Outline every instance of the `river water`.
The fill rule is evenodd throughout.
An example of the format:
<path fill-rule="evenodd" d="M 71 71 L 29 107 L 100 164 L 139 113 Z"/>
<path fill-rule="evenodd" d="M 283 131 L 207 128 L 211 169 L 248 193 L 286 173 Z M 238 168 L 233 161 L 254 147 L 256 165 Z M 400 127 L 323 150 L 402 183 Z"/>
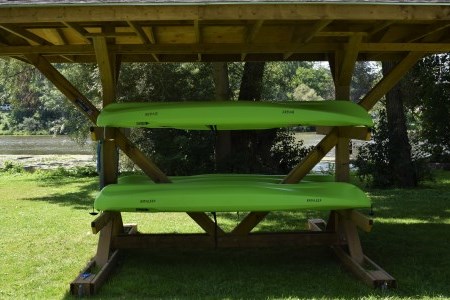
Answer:
<path fill-rule="evenodd" d="M 84 146 L 78 144 L 66 136 L 0 136 L 0 168 L 6 160 L 20 163 L 26 168 L 49 168 L 75 166 L 95 166 L 95 143 L 88 140 Z M 323 136 L 312 133 L 297 133 L 296 138 L 303 141 L 305 146 L 312 146 L 317 144 Z M 314 169 L 314 171 L 325 171 L 330 168 L 330 164 L 334 164 L 334 150 L 331 150 L 327 155 Z"/>
<path fill-rule="evenodd" d="M 0 155 L 40 155 L 63 154 L 79 155 L 88 154 L 92 154 L 93 150 L 92 142 L 88 140 L 84 146 L 78 144 L 66 136 L 0 136 Z"/>
<path fill-rule="evenodd" d="M 78 144 L 66 136 L 0 136 L 0 168 L 6 161 L 22 165 L 26 170 L 55 168 L 62 167 L 85 166 L 95 166 L 94 147 L 93 143 L 88 140 L 84 146 Z"/>

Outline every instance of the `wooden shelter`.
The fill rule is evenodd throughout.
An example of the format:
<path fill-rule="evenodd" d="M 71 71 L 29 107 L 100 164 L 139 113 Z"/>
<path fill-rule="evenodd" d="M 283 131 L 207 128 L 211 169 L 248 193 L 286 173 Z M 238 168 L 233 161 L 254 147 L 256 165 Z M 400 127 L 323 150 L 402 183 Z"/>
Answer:
<path fill-rule="evenodd" d="M 95 126 L 99 109 L 94 105 L 54 67 L 51 63 L 98 63 L 103 91 L 103 106 L 115 101 L 118 75 L 122 62 L 189 62 L 274 61 L 329 61 L 334 79 L 337 99 L 348 99 L 355 61 L 396 61 L 396 65 L 379 83 L 360 100 L 360 105 L 369 111 L 379 99 L 390 90 L 417 61 L 429 54 L 450 51 L 450 4 L 446 1 L 293 1 L 250 0 L 236 1 L 197 0 L 179 1 L 168 0 L 132 1 L 123 0 L 43 1 L 0 0 L 0 56 L 15 58 L 33 65 L 55 85 Z M 249 233 L 269 212 L 250 212 L 232 232 L 223 232 L 204 212 L 188 213 L 207 234 L 183 235 L 136 234 L 136 226 L 123 226 L 120 213 L 102 213 L 92 224 L 93 233 L 100 233 L 97 254 L 71 285 L 72 294 L 94 294 L 115 264 L 120 249 L 146 247 L 245 247 L 319 245 L 332 246 L 337 255 L 350 270 L 372 286 L 395 286 L 395 280 L 363 254 L 356 227 L 369 231 L 373 221 L 355 210 L 331 211 L 328 222 L 309 220 L 310 231 L 304 232 L 263 234 Z M 284 178 L 285 184 L 299 181 L 336 145 L 336 181 L 347 181 L 349 177 L 349 138 L 367 138 L 367 131 L 335 127 L 318 129 L 325 136 L 312 152 Z M 155 183 L 168 183 L 169 178 L 118 129 L 100 130 L 94 128 L 93 132 L 103 145 L 101 184 L 105 185 L 117 182 L 116 146 L 129 156 Z M 94 276 L 82 276 L 94 266 L 101 267 L 100 272 Z"/>

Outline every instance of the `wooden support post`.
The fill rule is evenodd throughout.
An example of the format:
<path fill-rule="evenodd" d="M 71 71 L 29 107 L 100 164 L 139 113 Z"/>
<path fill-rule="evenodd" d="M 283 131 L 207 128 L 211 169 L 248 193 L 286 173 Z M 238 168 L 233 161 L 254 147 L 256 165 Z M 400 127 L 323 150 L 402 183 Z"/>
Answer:
<path fill-rule="evenodd" d="M 110 56 L 106 39 L 105 37 L 94 37 L 93 40 L 94 48 L 96 56 L 97 64 L 99 68 L 102 86 L 103 107 L 105 107 L 109 104 L 115 102 L 116 96 L 116 75 L 119 67 L 116 63 L 115 57 Z M 117 183 L 118 173 L 118 160 L 119 160 L 117 147 L 114 139 L 102 139 L 99 143 L 100 149 L 99 154 L 100 168 L 99 172 L 100 180 L 100 187 L 102 188 L 108 184 Z"/>
<path fill-rule="evenodd" d="M 93 295 L 98 292 L 100 288 L 107 279 L 117 263 L 120 255 L 120 250 L 113 250 L 110 255 L 108 261 L 105 262 L 103 266 L 100 267 L 96 262 L 96 258 L 92 259 L 87 265 L 80 273 L 77 277 L 70 285 L 70 293 L 80 297 Z M 137 225 L 125 225 L 125 234 L 137 234 Z M 99 270 L 97 271 L 97 267 Z"/>
<path fill-rule="evenodd" d="M 124 233 L 124 229 L 120 212 L 109 212 L 110 216 L 110 221 L 100 230 L 99 243 L 98 241 L 97 253 L 94 259 L 95 259 L 96 265 L 102 267 L 109 261 L 111 253 L 115 250 L 111 247 L 112 243 L 112 240 L 114 237 Z"/>
<path fill-rule="evenodd" d="M 343 53 L 337 52 L 335 57 L 331 57 L 336 61 L 330 61 L 330 65 L 334 80 L 336 94 L 335 96 L 336 100 L 350 101 L 350 86 L 354 68 L 358 55 L 358 47 L 362 40 L 362 34 L 356 34 L 350 38 L 349 43 L 344 47 L 345 51 Z M 350 160 L 350 152 L 349 147 L 350 139 L 343 137 L 339 137 L 336 147 L 335 162 L 335 171 L 336 181 L 349 182 L 350 166 L 349 168 Z"/>
<path fill-rule="evenodd" d="M 356 228 L 352 223 L 352 221 L 342 216 L 341 212 L 332 211 L 328 224 L 322 219 L 312 219 L 308 220 L 308 225 L 311 231 L 318 232 L 323 232 L 325 227 L 325 232 L 337 232 L 332 229 L 341 228 L 340 234 L 341 238 L 339 242 L 334 244 L 329 244 L 343 264 L 346 268 L 370 286 L 375 287 L 388 288 L 397 286 L 395 278 L 391 276 L 379 266 L 362 253 L 360 242 L 356 232 Z M 348 215 L 348 211 L 344 211 L 344 215 Z"/>

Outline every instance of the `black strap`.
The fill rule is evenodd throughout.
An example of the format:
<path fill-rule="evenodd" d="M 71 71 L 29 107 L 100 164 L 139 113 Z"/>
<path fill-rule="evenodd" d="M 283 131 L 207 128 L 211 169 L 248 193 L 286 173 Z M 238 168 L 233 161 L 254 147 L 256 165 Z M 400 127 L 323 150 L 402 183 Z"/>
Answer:
<path fill-rule="evenodd" d="M 215 226 L 214 229 L 214 236 L 215 248 L 217 248 L 218 244 L 217 233 L 218 235 L 218 228 L 216 212 L 212 212 L 213 217 Z"/>

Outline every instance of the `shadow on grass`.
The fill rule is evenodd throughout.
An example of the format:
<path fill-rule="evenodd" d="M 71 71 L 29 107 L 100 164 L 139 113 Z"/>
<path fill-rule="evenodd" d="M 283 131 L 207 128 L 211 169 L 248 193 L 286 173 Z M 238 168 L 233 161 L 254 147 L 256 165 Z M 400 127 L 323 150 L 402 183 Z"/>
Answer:
<path fill-rule="evenodd" d="M 178 250 L 131 250 L 124 253 L 115 272 L 94 298 L 122 298 L 145 299 L 151 298 L 188 299 L 252 299 L 295 298 L 356 299 L 365 297 L 384 298 L 401 298 L 450 297 L 450 288 L 448 281 L 450 270 L 450 254 L 448 247 L 450 224 L 379 224 L 378 229 L 371 234 L 362 236 L 363 246 L 367 255 L 397 279 L 399 287 L 384 293 L 369 287 L 356 278 L 341 265 L 328 247 L 250 249 L 229 249 L 188 251 Z M 66 299 L 74 299 L 70 295 L 66 295 Z"/>
<path fill-rule="evenodd" d="M 62 192 L 53 193 L 40 197 L 25 198 L 22 200 L 35 201 L 42 201 L 63 206 L 69 206 L 74 209 L 86 210 L 92 207 L 93 201 L 92 192 L 98 190 L 98 182 L 87 181 L 84 179 L 80 179 L 74 178 L 72 179 L 53 180 L 43 181 L 40 184 L 47 187 L 61 187 Z M 76 184 L 76 191 L 63 192 L 65 188 L 65 185 L 72 186 L 70 185 Z"/>
<path fill-rule="evenodd" d="M 195 251 L 128 251 L 121 261 L 115 273 L 95 298 L 127 298 L 140 299 L 153 298 L 176 299 L 259 299 L 296 297 L 309 298 L 325 297 L 330 298 L 370 294 L 376 292 L 354 280 L 347 272 L 343 270 L 333 257 L 331 250 L 326 248 L 309 248 L 307 249 L 246 249 Z M 73 299 L 68 294 L 66 299 Z"/>

